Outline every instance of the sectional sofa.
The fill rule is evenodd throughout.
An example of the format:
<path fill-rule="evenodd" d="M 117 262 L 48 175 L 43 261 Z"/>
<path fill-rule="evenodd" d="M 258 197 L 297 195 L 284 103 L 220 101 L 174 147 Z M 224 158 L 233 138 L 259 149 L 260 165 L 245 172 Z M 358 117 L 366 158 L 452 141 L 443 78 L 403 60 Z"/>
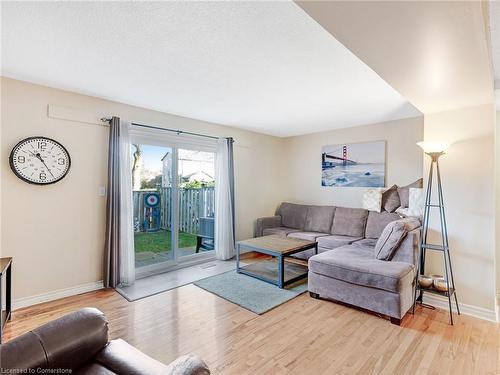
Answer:
<path fill-rule="evenodd" d="M 397 213 L 367 211 L 365 209 L 328 206 L 317 206 L 282 203 L 274 216 L 256 219 L 255 236 L 276 235 L 309 240 L 318 242 L 318 254 L 314 256 L 311 249 L 296 255 L 300 258 L 309 260 L 308 288 L 311 296 L 315 298 L 325 298 L 356 306 L 390 317 L 392 322 L 398 325 L 413 303 L 413 290 L 419 246 L 420 228 L 414 229 L 406 233 L 390 260 L 377 259 L 374 252 L 375 246 L 385 227 L 390 223 L 402 219 Z"/>

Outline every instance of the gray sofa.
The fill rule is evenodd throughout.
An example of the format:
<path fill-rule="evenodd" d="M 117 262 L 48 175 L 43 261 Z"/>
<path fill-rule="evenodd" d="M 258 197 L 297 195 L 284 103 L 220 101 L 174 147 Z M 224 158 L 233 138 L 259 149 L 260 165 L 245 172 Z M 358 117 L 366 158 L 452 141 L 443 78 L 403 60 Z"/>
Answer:
<path fill-rule="evenodd" d="M 380 213 L 357 208 L 303 205 L 288 203 L 282 203 L 274 216 L 257 219 L 254 236 L 275 235 L 318 241 L 318 254 L 313 256 L 313 249 L 295 255 L 300 258 L 309 260 L 308 288 L 312 297 L 329 299 L 356 306 L 390 317 L 393 323 L 400 324 L 402 319 L 413 303 L 413 291 L 420 234 L 420 228 L 407 233 L 390 261 L 379 260 L 375 257 L 374 250 L 377 241 L 387 224 L 402 218 L 397 214 L 384 211 Z"/>

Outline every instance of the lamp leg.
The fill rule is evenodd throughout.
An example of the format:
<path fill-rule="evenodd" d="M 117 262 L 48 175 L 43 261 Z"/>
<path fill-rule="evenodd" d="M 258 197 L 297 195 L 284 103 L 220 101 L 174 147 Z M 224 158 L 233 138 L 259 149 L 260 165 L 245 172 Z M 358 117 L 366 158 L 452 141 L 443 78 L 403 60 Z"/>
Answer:
<path fill-rule="evenodd" d="M 444 261 L 447 287 L 448 291 L 447 295 L 449 304 L 450 320 L 452 326 L 453 324 L 453 317 L 450 288 L 451 283 L 454 293 L 454 284 L 451 263 L 451 258 L 449 255 L 449 246 L 445 213 L 444 208 L 444 203 L 442 189 L 441 179 L 440 174 L 439 161 L 436 161 L 437 178 L 438 186 L 438 196 L 440 216 L 440 222 L 442 238 L 443 252 Z M 456 301 L 456 294 L 455 299 Z"/>
<path fill-rule="evenodd" d="M 449 244 L 447 228 L 446 218 L 444 206 L 444 202 L 442 190 L 440 171 L 439 165 L 437 170 L 438 174 L 438 177 L 440 197 L 442 206 L 441 205 L 441 210 L 442 218 L 444 226 L 444 233 L 446 244 L 446 255 L 448 258 L 448 262 L 451 280 L 451 284 L 454 292 L 454 298 L 457 310 L 458 315 L 460 315 L 460 310 L 459 308 L 455 285 L 452 265 L 450 253 L 449 248 Z"/>
<path fill-rule="evenodd" d="M 426 195 L 423 218 L 422 227 L 421 237 L 419 247 L 418 258 L 416 263 L 417 267 L 415 281 L 415 285 L 414 298 L 412 310 L 413 314 L 414 314 L 417 301 L 423 302 L 423 292 L 418 290 L 418 279 L 420 274 L 425 274 L 425 258 L 426 252 L 423 246 L 427 241 L 428 227 L 429 218 L 431 203 L 433 172 L 434 162 L 432 162 L 430 166 Z"/>

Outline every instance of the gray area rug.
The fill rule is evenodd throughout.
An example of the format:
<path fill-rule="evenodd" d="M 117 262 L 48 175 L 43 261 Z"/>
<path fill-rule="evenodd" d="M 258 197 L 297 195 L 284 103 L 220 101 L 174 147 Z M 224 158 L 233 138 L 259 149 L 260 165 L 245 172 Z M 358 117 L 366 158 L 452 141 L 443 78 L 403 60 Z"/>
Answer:
<path fill-rule="evenodd" d="M 307 291 L 307 278 L 287 288 L 281 289 L 276 286 L 258 279 L 238 273 L 234 270 L 200 280 L 193 283 L 195 285 L 257 314 L 262 314 L 294 298 Z"/>

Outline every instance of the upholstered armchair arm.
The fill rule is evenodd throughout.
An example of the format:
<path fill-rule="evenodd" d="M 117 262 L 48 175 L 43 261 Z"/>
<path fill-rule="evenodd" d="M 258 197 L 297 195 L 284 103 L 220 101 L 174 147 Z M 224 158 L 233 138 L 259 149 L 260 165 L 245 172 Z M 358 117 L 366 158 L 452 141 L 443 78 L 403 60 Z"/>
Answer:
<path fill-rule="evenodd" d="M 96 363 L 97 362 L 114 373 L 120 374 L 153 375 L 209 375 L 210 371 L 205 363 L 195 355 L 186 355 L 179 358 L 167 366 L 153 359 L 119 338 L 108 343 L 108 323 L 103 313 L 95 308 L 85 308 L 59 318 L 14 339 L 5 344 L 0 345 L 0 373 L 32 373 L 27 370 L 44 369 L 67 369 L 70 373 Z M 84 373 L 98 373 L 94 371 Z"/>
<path fill-rule="evenodd" d="M 148 356 L 121 339 L 111 340 L 107 346 L 96 355 L 95 360 L 115 373 L 120 374 L 135 374 L 140 375 L 145 374 L 158 375 L 162 375 L 166 373 L 166 366 Z"/>
<path fill-rule="evenodd" d="M 265 229 L 277 227 L 281 226 L 281 216 L 277 215 L 275 216 L 258 218 L 256 221 L 254 233 L 254 237 L 258 237 L 263 236 L 263 232 Z"/>
<path fill-rule="evenodd" d="M 397 261 L 404 262 L 412 264 L 417 265 L 420 241 L 420 235 L 421 229 L 417 228 L 409 232 L 403 240 L 400 245 L 392 260 L 393 261 Z"/>
<path fill-rule="evenodd" d="M 108 323 L 103 313 L 95 308 L 84 308 L 47 323 L 4 344 L 0 345 L 0 366 L 2 370 L 21 369 L 25 371 L 32 369 L 51 369 L 60 368 L 74 371 L 92 359 L 108 342 Z"/>

